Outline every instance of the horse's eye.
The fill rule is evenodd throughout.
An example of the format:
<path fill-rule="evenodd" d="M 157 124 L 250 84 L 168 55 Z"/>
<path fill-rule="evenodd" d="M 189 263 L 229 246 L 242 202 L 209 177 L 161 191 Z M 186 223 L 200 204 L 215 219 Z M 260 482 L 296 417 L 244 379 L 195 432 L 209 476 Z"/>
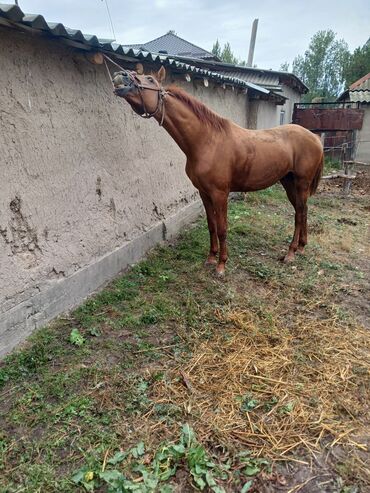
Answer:
<path fill-rule="evenodd" d="M 150 82 L 154 82 L 154 79 L 153 78 L 149 76 L 148 79 Z"/>

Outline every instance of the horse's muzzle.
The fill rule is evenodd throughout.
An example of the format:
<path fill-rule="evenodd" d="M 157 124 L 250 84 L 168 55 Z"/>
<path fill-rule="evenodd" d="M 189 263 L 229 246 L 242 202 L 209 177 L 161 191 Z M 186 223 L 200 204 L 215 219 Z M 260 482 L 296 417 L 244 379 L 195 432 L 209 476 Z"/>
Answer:
<path fill-rule="evenodd" d="M 127 94 L 135 89 L 132 78 L 131 78 L 126 74 L 122 72 L 119 72 L 114 74 L 112 81 L 114 86 L 115 87 L 114 92 L 117 96 L 123 97 L 127 95 Z"/>

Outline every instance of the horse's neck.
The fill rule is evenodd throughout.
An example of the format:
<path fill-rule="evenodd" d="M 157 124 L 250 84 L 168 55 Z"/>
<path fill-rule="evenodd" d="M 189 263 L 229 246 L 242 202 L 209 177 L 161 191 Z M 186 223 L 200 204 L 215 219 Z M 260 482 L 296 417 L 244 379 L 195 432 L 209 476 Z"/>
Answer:
<path fill-rule="evenodd" d="M 163 126 L 166 130 L 176 142 L 188 158 L 193 156 L 196 152 L 201 136 L 203 136 L 206 130 L 197 117 L 187 105 L 177 99 L 170 94 L 168 94 L 164 101 L 164 107 L 165 114 L 163 122 Z M 159 122 L 163 116 L 160 113 L 156 118 Z"/>

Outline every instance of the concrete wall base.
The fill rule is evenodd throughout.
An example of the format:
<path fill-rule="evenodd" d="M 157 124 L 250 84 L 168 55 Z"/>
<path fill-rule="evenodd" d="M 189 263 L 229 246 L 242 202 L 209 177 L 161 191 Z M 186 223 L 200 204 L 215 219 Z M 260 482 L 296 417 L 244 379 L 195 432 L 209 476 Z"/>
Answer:
<path fill-rule="evenodd" d="M 46 324 L 54 318 L 79 305 L 83 300 L 116 276 L 127 267 L 137 262 L 152 248 L 163 241 L 172 239 L 179 233 L 181 229 L 199 216 L 202 210 L 202 205 L 200 201 L 196 201 L 182 209 L 174 215 L 158 223 L 143 234 L 114 251 L 106 255 L 67 278 L 57 280 L 39 287 L 39 293 L 0 315 L 0 358 L 11 351 L 16 345 L 23 341 L 36 329 Z"/>

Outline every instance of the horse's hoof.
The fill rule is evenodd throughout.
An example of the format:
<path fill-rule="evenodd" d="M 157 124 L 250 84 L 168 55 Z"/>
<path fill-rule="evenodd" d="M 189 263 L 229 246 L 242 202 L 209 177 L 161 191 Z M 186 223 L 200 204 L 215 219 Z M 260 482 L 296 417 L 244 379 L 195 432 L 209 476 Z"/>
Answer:
<path fill-rule="evenodd" d="M 299 246 L 297 249 L 296 253 L 300 255 L 304 255 L 305 254 L 305 250 L 303 246 Z"/>
<path fill-rule="evenodd" d="M 216 271 L 217 278 L 218 277 L 223 278 L 225 275 L 225 268 L 222 266 L 217 266 Z"/>
<path fill-rule="evenodd" d="M 292 263 L 294 260 L 294 253 L 292 254 L 288 253 L 287 255 L 282 258 L 283 263 L 286 264 Z"/>
<path fill-rule="evenodd" d="M 210 267 L 208 266 L 213 266 L 217 264 L 217 259 L 215 258 L 207 258 L 207 259 L 204 264 L 205 266 Z"/>

